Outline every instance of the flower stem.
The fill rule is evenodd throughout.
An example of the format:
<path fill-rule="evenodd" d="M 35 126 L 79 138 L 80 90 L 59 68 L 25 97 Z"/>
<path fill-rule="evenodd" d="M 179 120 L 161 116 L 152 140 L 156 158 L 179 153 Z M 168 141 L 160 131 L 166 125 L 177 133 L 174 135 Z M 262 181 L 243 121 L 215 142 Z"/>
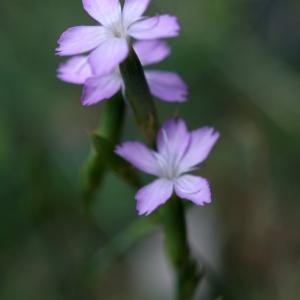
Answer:
<path fill-rule="evenodd" d="M 120 157 L 114 153 L 115 144 L 110 142 L 109 140 L 100 136 L 96 134 L 92 134 L 91 138 L 93 142 L 93 147 L 98 155 L 101 159 L 104 168 L 108 168 L 121 178 L 130 186 L 138 189 L 141 185 L 141 180 L 137 173 L 128 162 L 125 161 Z"/>
<path fill-rule="evenodd" d="M 186 224 L 185 220 L 184 207 L 182 201 L 175 196 L 165 204 L 160 210 L 161 219 L 163 220 L 164 229 L 166 238 L 165 239 L 166 247 L 168 255 L 176 271 L 177 293 L 177 300 L 191 300 L 200 280 L 202 275 L 197 269 L 197 265 L 191 255 L 188 243 Z"/>
<path fill-rule="evenodd" d="M 201 277 L 197 269 L 196 263 L 192 259 L 188 243 L 185 219 L 184 208 L 181 201 L 174 196 L 160 211 L 160 218 L 164 228 L 167 253 L 176 273 L 177 291 L 177 300 L 191 300 Z M 120 66 L 121 73 L 125 84 L 125 92 L 127 100 L 131 106 L 138 125 L 148 144 L 155 148 L 155 139 L 159 127 L 159 123 L 152 98 L 144 73 L 143 68 L 137 56 L 131 47 L 129 56 Z"/>
<path fill-rule="evenodd" d="M 145 137 L 149 144 L 153 147 L 155 146 L 155 139 L 159 124 L 154 104 L 144 73 L 143 68 L 137 56 L 132 47 L 131 47 L 129 55 L 127 59 L 120 65 L 120 69 L 123 79 L 125 86 L 125 96 L 131 107 L 135 116 L 138 125 L 140 130 Z"/>
<path fill-rule="evenodd" d="M 107 139 L 110 143 L 114 145 L 118 143 L 120 139 L 121 133 L 123 127 L 123 123 L 125 111 L 125 104 L 123 99 L 121 93 L 119 93 L 108 101 L 104 103 L 104 108 L 99 124 L 98 128 L 95 133 L 101 137 Z M 102 157 L 92 146 L 91 152 L 85 165 L 83 168 L 82 173 L 83 195 L 84 197 L 86 208 L 89 208 L 92 200 L 106 172 L 106 165 Z"/>

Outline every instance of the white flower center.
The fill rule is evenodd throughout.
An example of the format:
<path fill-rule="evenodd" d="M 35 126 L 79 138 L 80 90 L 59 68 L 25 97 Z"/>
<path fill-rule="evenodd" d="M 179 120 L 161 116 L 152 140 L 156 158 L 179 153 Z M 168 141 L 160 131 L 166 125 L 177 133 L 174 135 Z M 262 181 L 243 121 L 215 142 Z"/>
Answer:
<path fill-rule="evenodd" d="M 182 173 L 182 169 L 181 171 L 180 164 L 181 160 L 177 152 L 172 149 L 169 148 L 170 142 L 169 144 L 168 137 L 165 131 L 162 132 L 165 144 L 166 150 L 164 154 L 158 153 L 155 154 L 158 163 L 160 168 L 161 177 L 171 180 L 174 180 L 178 178 Z"/>
<path fill-rule="evenodd" d="M 170 180 L 174 180 L 178 178 L 181 174 L 179 166 L 180 166 L 180 160 L 175 156 L 167 155 L 169 156 L 164 156 L 158 153 L 156 153 L 156 158 L 160 168 L 161 177 Z"/>
<path fill-rule="evenodd" d="M 114 23 L 111 27 L 112 32 L 114 36 L 114 37 L 121 38 L 127 38 L 128 34 L 127 36 L 127 29 L 124 25 L 122 21 L 122 20 L 117 21 L 119 22 Z"/>

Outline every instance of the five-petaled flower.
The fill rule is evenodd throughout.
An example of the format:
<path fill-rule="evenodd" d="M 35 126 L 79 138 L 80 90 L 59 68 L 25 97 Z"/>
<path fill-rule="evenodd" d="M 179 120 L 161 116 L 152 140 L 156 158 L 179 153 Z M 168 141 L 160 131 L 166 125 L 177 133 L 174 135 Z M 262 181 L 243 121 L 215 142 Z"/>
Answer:
<path fill-rule="evenodd" d="M 151 150 L 141 143 L 137 142 L 126 142 L 116 148 L 115 152 L 129 162 L 138 169 L 149 174 L 159 177 L 158 179 L 140 189 L 136 195 L 137 205 L 137 209 L 140 215 L 144 214 L 148 215 L 152 212 L 159 206 L 165 203 L 172 195 L 174 190 L 178 197 L 189 200 L 198 205 L 203 205 L 211 202 L 211 194 L 209 184 L 207 180 L 201 177 L 187 174 L 194 171 L 197 166 L 206 159 L 219 137 L 219 133 L 215 132 L 213 128 L 205 127 L 189 132 L 183 119 L 174 118 L 167 121 L 160 130 L 157 136 L 157 151 Z"/>
<path fill-rule="evenodd" d="M 176 17 L 168 15 L 160 15 L 153 17 L 142 17 L 149 4 L 150 0 L 126 0 L 123 9 L 119 0 L 83 0 L 83 7 L 93 18 L 101 24 L 100 26 L 83 26 L 71 27 L 63 33 L 58 41 L 57 53 L 62 56 L 76 55 L 87 52 L 92 51 L 88 58 L 95 74 L 104 74 L 110 72 L 127 57 L 129 50 L 129 42 L 131 38 L 139 40 L 147 40 L 174 37 L 178 35 L 179 27 Z"/>
<path fill-rule="evenodd" d="M 108 74 L 96 75 L 93 71 L 87 56 L 75 56 L 59 66 L 58 71 L 58 77 L 64 81 L 76 84 L 84 84 L 83 93 L 81 99 L 83 105 L 91 105 L 110 98 L 121 89 L 125 89 L 120 71 L 118 67 Z M 173 72 L 157 71 L 146 71 L 145 74 L 150 90 L 153 95 L 166 101 L 175 102 L 182 102 L 186 100 L 187 90 L 187 86 L 180 77 L 180 76 Z M 143 66 L 147 65 L 157 63 L 167 57 L 170 53 L 170 49 L 166 43 L 166 42 L 158 40 L 152 40 L 150 41 L 139 41 L 134 44 L 133 47 Z"/>

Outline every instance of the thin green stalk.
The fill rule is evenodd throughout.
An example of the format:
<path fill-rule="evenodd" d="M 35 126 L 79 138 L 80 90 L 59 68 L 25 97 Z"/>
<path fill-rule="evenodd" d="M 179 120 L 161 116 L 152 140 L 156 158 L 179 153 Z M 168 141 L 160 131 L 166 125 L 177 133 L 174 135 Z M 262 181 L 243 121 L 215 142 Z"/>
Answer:
<path fill-rule="evenodd" d="M 119 93 L 109 100 L 104 103 L 104 107 L 98 127 L 95 133 L 101 137 L 107 139 L 113 146 L 119 142 L 123 126 L 124 120 L 125 108 L 125 104 L 121 93 Z M 83 194 L 85 202 L 86 207 L 89 208 L 91 202 L 95 194 L 98 189 L 105 174 L 107 170 L 105 162 L 102 157 L 95 149 L 93 145 L 92 145 L 90 154 L 84 167 L 83 166 L 82 174 Z"/>
<path fill-rule="evenodd" d="M 132 109 L 138 126 L 140 130 L 150 145 L 154 147 L 155 145 L 155 139 L 159 124 L 154 103 L 144 74 L 143 68 L 136 54 L 132 48 L 131 49 L 128 57 L 120 66 L 121 72 L 125 86 L 125 94 L 126 98 L 130 105 Z"/>
<path fill-rule="evenodd" d="M 197 269 L 196 264 L 191 256 L 190 249 L 188 243 L 185 217 L 183 205 L 175 196 L 160 210 L 160 218 L 164 228 L 167 253 L 176 273 L 177 295 L 177 300 L 191 300 L 201 277 Z M 155 148 L 155 140 L 159 124 L 152 97 L 150 93 L 148 85 L 146 81 L 143 69 L 139 60 L 133 49 L 131 49 L 129 56 L 125 62 L 121 64 L 120 69 L 125 85 L 126 97 L 133 110 L 137 123 L 148 144 Z"/>
<path fill-rule="evenodd" d="M 119 156 L 114 153 L 115 143 L 111 143 L 108 139 L 102 137 L 94 133 L 91 137 L 93 143 L 93 147 L 100 158 L 103 164 L 103 168 L 108 168 L 112 171 L 118 176 L 122 178 L 127 184 L 135 188 L 139 188 L 141 185 L 141 181 L 136 171 L 129 163 L 125 161 Z"/>
<path fill-rule="evenodd" d="M 177 295 L 177 300 L 188 300 L 192 298 L 201 278 L 202 274 L 198 271 L 196 262 L 194 260 L 191 255 L 188 243 L 187 232 L 184 207 L 182 201 L 175 196 L 165 204 L 160 210 L 160 216 L 163 221 L 164 229 L 166 236 L 166 249 L 170 259 L 176 271 Z"/>

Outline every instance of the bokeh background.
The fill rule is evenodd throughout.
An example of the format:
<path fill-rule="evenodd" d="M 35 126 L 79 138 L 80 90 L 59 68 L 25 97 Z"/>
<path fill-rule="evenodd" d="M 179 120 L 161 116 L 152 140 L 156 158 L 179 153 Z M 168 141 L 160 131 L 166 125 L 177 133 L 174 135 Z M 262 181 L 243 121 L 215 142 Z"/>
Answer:
<path fill-rule="evenodd" d="M 300 115 L 300 2 L 296 0 L 153 0 L 149 13 L 169 13 L 178 15 L 182 26 L 182 32 L 179 38 L 170 41 L 174 53 L 158 68 L 178 71 L 190 87 L 189 103 L 183 105 L 171 105 L 156 101 L 162 119 L 177 114 L 184 116 L 191 127 L 214 125 L 221 133 L 221 139 L 211 155 L 199 172 L 212 183 L 214 202 L 207 207 L 191 207 L 188 213 L 189 238 L 196 257 L 209 266 L 213 279 L 205 279 L 195 299 L 211 299 L 216 285 L 223 291 L 224 299 L 267 300 L 296 300 L 300 298 Z M 80 170 L 88 155 L 90 146 L 89 133 L 96 127 L 101 114 L 102 106 L 82 107 L 79 100 L 81 88 L 58 81 L 55 76 L 57 64 L 63 60 L 53 54 L 57 39 L 61 32 L 71 25 L 92 24 L 93 20 L 86 15 L 79 0 L 1 0 L 0 5 L 0 267 L 0 300 L 66 300 L 70 299 L 147 300 L 173 299 L 172 271 L 163 251 L 163 235 L 159 230 L 148 234 L 119 257 L 114 250 L 102 255 L 101 249 L 136 219 L 134 191 L 112 174 L 108 174 L 94 202 L 90 219 L 82 213 Z M 129 111 L 123 138 L 139 138 Z M 122 237 L 121 245 L 125 250 L 128 245 L 126 238 Z"/>

